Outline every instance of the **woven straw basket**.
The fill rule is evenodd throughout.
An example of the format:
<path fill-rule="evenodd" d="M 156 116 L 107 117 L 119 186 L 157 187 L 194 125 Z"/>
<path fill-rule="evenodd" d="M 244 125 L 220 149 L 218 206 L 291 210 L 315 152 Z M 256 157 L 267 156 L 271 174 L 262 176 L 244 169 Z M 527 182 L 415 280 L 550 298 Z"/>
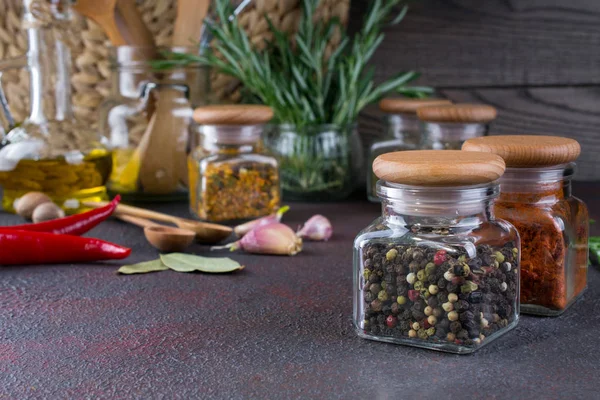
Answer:
<path fill-rule="evenodd" d="M 110 89 L 108 51 L 109 42 L 100 28 L 92 21 L 76 16 L 73 21 L 75 30 L 81 32 L 74 38 L 75 44 L 72 84 L 74 109 L 77 117 L 95 127 L 98 118 L 97 109 L 109 94 Z M 247 31 L 254 43 L 262 42 L 268 35 L 268 24 L 263 16 L 267 14 L 278 28 L 290 32 L 294 31 L 301 14 L 300 0 L 254 0 L 239 17 L 240 22 Z M 13 57 L 23 54 L 27 47 L 25 35 L 21 28 L 21 8 L 22 0 L 0 0 L 0 59 Z M 157 45 L 169 45 L 176 11 L 176 0 L 138 0 L 138 8 L 144 20 L 154 35 Z M 28 72 L 23 70 L 7 72 L 3 75 L 2 80 L 11 109 L 17 121 L 21 121 L 28 115 Z M 230 77 L 214 74 L 211 84 L 214 97 L 225 102 L 234 102 L 239 100 L 238 85 Z M 317 17 L 328 19 L 333 16 L 339 17 L 344 24 L 347 22 L 350 0 L 321 0 L 321 5 Z"/>

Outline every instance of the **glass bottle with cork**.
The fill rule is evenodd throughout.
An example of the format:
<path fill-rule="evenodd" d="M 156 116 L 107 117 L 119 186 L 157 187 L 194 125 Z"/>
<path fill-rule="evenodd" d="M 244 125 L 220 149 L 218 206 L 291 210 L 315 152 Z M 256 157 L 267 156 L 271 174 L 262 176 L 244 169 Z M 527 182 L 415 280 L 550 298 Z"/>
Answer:
<path fill-rule="evenodd" d="M 202 220 L 216 222 L 251 219 L 271 214 L 279 208 L 281 196 L 278 162 L 275 158 L 267 153 L 262 143 L 262 136 L 265 125 L 274 117 L 271 107 L 255 105 L 215 105 L 197 108 L 194 112 L 194 120 L 199 125 L 191 130 L 191 150 L 188 160 L 190 191 L 190 205 L 192 213 Z"/>
<path fill-rule="evenodd" d="M 523 241 L 521 279 L 521 309 L 526 313 L 549 316 L 560 315 L 584 292 L 587 282 L 589 219 L 587 207 L 583 202 L 572 195 L 571 180 L 575 172 L 575 161 L 580 153 L 580 146 L 576 140 L 561 137 L 525 135 L 516 136 L 506 135 L 468 140 L 463 146 L 463 150 L 493 153 L 502 156 L 507 165 L 506 173 L 501 179 L 501 193 L 494 207 L 495 215 L 512 223 L 518 230 Z"/>
<path fill-rule="evenodd" d="M 379 104 L 379 108 L 385 115 L 386 132 L 384 137 L 373 143 L 370 149 L 369 165 L 371 165 L 377 156 L 390 152 L 408 150 L 415 150 L 419 148 L 422 140 L 422 136 L 419 121 L 416 114 L 418 108 L 426 106 L 443 105 L 450 105 L 451 101 L 442 99 L 419 99 L 397 98 L 385 98 Z M 376 193 L 376 188 L 377 178 L 370 170 L 367 179 L 367 188 L 369 201 L 379 202 L 380 200 Z"/>
<path fill-rule="evenodd" d="M 498 180 L 506 169 L 502 158 L 496 155 L 452 150 L 444 151 L 425 150 L 396 152 L 382 155 L 375 160 L 373 168 L 379 180 L 377 189 L 382 201 L 382 216 L 358 234 L 354 243 L 354 322 L 357 334 L 363 338 L 456 353 L 471 353 L 516 326 L 519 316 L 519 264 L 520 240 L 516 229 L 508 223 L 494 217 L 491 205 L 499 193 Z"/>
<path fill-rule="evenodd" d="M 79 210 L 79 201 L 97 201 L 106 199 L 106 182 L 110 173 L 112 161 L 110 152 L 101 144 L 99 135 L 74 117 L 71 104 L 70 73 L 71 60 L 68 42 L 71 12 L 69 1 L 57 0 L 53 2 L 25 0 L 22 27 L 27 31 L 28 49 L 26 54 L 18 58 L 0 61 L 0 74 L 6 70 L 19 68 L 28 69 L 30 78 L 30 114 L 21 124 L 14 121 L 4 95 L 0 92 L 1 109 L 6 125 L 0 151 L 0 185 L 4 187 L 3 210 L 14 211 L 13 202 L 28 191 L 42 191 L 68 211 L 73 212 Z"/>
<path fill-rule="evenodd" d="M 422 123 L 423 137 L 422 149 L 445 150 L 460 150 L 464 142 L 469 139 L 488 135 L 490 123 L 497 118 L 497 110 L 492 106 L 481 104 L 455 104 L 453 105 L 445 105 L 422 107 L 417 110 L 417 116 Z"/>

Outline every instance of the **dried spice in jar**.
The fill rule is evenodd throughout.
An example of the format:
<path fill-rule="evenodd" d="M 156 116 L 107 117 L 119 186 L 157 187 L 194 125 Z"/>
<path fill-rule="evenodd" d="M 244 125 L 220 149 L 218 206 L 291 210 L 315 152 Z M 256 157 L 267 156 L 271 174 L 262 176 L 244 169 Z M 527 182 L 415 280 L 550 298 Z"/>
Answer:
<path fill-rule="evenodd" d="M 522 237 L 521 282 L 521 302 L 523 312 L 541 315 L 559 315 L 583 293 L 587 284 L 588 241 L 589 223 L 588 211 L 584 203 L 571 195 L 571 179 L 574 173 L 574 163 L 580 153 L 580 146 L 575 140 L 557 137 L 525 136 L 496 136 L 467 141 L 464 150 L 490 152 L 503 156 L 508 167 L 501 181 L 501 194 L 493 209 L 497 216 L 510 222 L 516 227 Z"/>
<path fill-rule="evenodd" d="M 497 117 L 497 110 L 492 106 L 481 104 L 455 104 L 451 105 L 440 105 L 420 107 L 417 111 L 417 115 L 422 124 L 423 140 L 421 144 L 421 149 L 448 150 L 460 150 L 462 145 L 466 140 L 487 135 L 489 130 L 489 124 Z"/>
<path fill-rule="evenodd" d="M 272 118 L 272 112 L 270 108 L 262 106 L 208 106 L 195 109 L 194 118 L 200 126 L 192 134 L 192 151 L 188 160 L 190 191 L 190 204 L 192 212 L 202 219 L 209 221 L 224 221 L 256 218 L 273 213 L 279 208 L 281 197 L 278 163 L 275 158 L 265 153 L 261 140 L 264 124 Z"/>
<path fill-rule="evenodd" d="M 383 215 L 360 233 L 354 242 L 354 323 L 359 336 L 370 339 L 457 353 L 471 353 L 516 326 L 519 314 L 519 273 L 520 241 L 516 229 L 504 221 L 496 220 L 491 210 L 492 203 L 499 193 L 498 179 L 504 171 L 504 163 L 500 157 L 488 154 L 453 151 L 405 151 L 382 155 L 374 161 L 374 171 L 379 178 L 378 193 L 382 200 Z"/>
<path fill-rule="evenodd" d="M 377 156 L 391 152 L 409 150 L 417 150 L 421 144 L 422 140 L 421 125 L 416 113 L 419 108 L 427 106 L 442 105 L 448 105 L 453 104 L 448 100 L 434 98 L 422 99 L 396 98 L 385 98 L 379 104 L 379 108 L 385 115 L 386 132 L 384 137 L 380 140 L 374 142 L 370 148 L 370 165 L 374 161 Z M 376 191 L 377 178 L 369 168 L 367 176 L 367 192 L 369 200 L 375 202 L 379 202 Z"/>

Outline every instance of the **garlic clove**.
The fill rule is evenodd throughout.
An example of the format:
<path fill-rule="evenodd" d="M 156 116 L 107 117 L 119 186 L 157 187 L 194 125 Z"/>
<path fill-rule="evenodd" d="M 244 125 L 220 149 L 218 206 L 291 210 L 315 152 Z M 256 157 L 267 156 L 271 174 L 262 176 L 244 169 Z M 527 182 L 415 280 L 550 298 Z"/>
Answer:
<path fill-rule="evenodd" d="M 316 241 L 325 241 L 329 240 L 332 235 L 333 231 L 332 225 L 329 220 L 325 217 L 321 215 L 313 215 L 304 225 L 301 230 L 297 232 L 297 235 L 302 238 L 311 240 Z"/>
<path fill-rule="evenodd" d="M 14 207 L 16 214 L 26 219 L 31 219 L 34 211 L 39 205 L 46 203 L 52 203 L 52 200 L 45 194 L 41 192 L 29 192 L 24 195 L 16 200 L 14 204 Z"/>
<path fill-rule="evenodd" d="M 33 222 L 36 223 L 62 218 L 66 215 L 60 207 L 55 204 L 50 202 L 51 203 L 44 203 L 37 206 L 33 212 L 32 217 Z"/>
<path fill-rule="evenodd" d="M 271 223 L 271 224 L 259 226 L 249 232 L 237 242 L 224 246 L 210 248 L 213 250 L 228 248 L 232 251 L 241 249 L 249 253 L 259 254 L 280 255 L 295 255 L 302 250 L 302 239 L 296 235 L 292 229 L 285 225 L 280 223 Z"/>
<path fill-rule="evenodd" d="M 291 208 L 288 206 L 282 206 L 276 213 L 257 219 L 253 220 L 237 226 L 234 229 L 236 236 L 241 238 L 249 232 L 259 226 L 266 225 L 273 223 L 280 222 L 283 215 Z"/>

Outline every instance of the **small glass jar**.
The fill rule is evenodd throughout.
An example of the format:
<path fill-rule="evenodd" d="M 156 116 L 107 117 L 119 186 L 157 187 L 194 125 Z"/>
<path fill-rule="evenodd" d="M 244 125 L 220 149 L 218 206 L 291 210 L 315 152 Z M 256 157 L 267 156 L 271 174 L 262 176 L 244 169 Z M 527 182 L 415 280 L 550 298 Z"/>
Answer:
<path fill-rule="evenodd" d="M 443 105 L 450 105 L 451 101 L 440 99 L 418 99 L 388 98 L 382 100 L 379 104 L 380 110 L 385 113 L 386 129 L 385 136 L 371 145 L 370 150 L 369 165 L 371 165 L 377 156 L 394 151 L 415 150 L 419 148 L 422 140 L 422 136 L 420 126 L 420 122 L 416 114 L 418 108 L 426 106 Z M 370 169 L 367 175 L 367 194 L 370 201 L 376 202 L 380 201 L 376 190 L 377 178 Z"/>
<path fill-rule="evenodd" d="M 466 140 L 488 135 L 489 129 L 489 124 L 497 117 L 497 112 L 495 108 L 487 105 L 473 104 L 456 104 L 456 105 L 421 107 L 417 112 L 418 118 L 422 121 L 423 141 L 421 145 L 421 149 L 446 150 L 460 150 L 463 144 Z"/>
<path fill-rule="evenodd" d="M 189 127 L 192 120 L 193 107 L 206 104 L 209 91 L 209 73 L 207 68 L 196 65 L 162 71 L 153 69 L 148 62 L 162 52 L 171 51 L 191 53 L 198 52 L 198 48 L 170 48 L 158 49 L 130 46 L 119 46 L 111 49 L 112 86 L 111 94 L 101 109 L 100 129 L 113 155 L 113 170 L 108 182 L 108 189 L 113 194 L 120 193 L 125 200 L 137 202 L 183 200 L 187 199 L 187 161 Z"/>
<path fill-rule="evenodd" d="M 190 205 L 192 213 L 202 220 L 217 222 L 252 219 L 271 214 L 279 208 L 281 196 L 278 161 L 266 152 L 261 139 L 265 124 L 274 117 L 272 110 L 265 106 L 231 105 L 229 106 L 208 106 L 195 109 L 194 119 L 199 125 L 193 129 L 191 137 L 191 150 L 188 160 L 190 191 Z"/>
<path fill-rule="evenodd" d="M 456 353 L 471 353 L 516 326 L 519 316 L 519 264 L 520 242 L 516 229 L 507 222 L 495 219 L 491 204 L 499 193 L 498 178 L 503 174 L 504 162 L 493 154 L 480 157 L 457 151 L 406 151 L 382 155 L 374 161 L 374 170 L 379 178 L 378 193 L 382 200 L 382 216 L 357 235 L 354 244 L 354 322 L 358 335 L 363 338 Z"/>
<path fill-rule="evenodd" d="M 548 316 L 559 316 L 583 293 L 587 286 L 589 218 L 586 205 L 571 194 L 571 182 L 575 169 L 574 161 L 580 153 L 580 146 L 575 140 L 557 137 L 539 136 L 493 136 L 465 142 L 464 150 L 493 152 L 502 156 L 508 167 L 501 181 L 501 193 L 493 208 L 497 216 L 510 222 L 518 229 L 523 243 L 521 268 L 521 308 L 524 313 Z"/>

